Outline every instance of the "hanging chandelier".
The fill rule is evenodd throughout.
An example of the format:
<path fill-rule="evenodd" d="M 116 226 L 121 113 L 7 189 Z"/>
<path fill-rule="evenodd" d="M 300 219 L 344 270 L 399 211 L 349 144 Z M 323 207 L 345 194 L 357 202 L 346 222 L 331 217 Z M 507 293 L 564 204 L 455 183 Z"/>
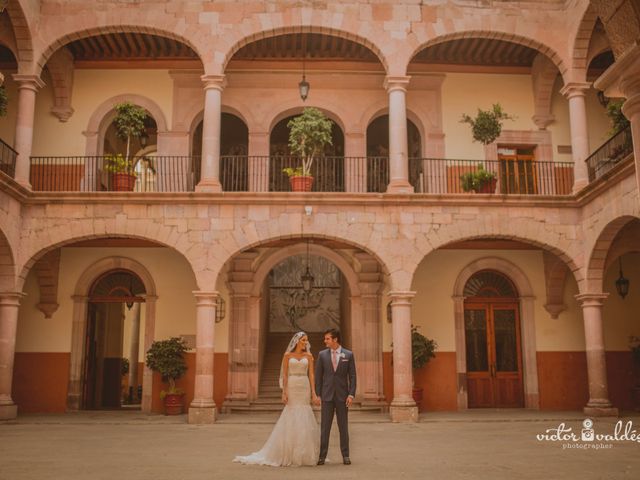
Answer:
<path fill-rule="evenodd" d="M 619 277 L 616 281 L 615 284 L 617 292 L 623 300 L 629 292 L 630 281 L 624 277 L 622 269 L 621 258 L 620 256 L 619 261 Z"/>

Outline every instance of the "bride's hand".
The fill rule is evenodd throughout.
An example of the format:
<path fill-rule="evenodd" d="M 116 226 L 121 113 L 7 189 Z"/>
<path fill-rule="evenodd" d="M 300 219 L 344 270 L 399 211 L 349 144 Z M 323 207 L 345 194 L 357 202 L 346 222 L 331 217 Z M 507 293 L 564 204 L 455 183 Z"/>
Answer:
<path fill-rule="evenodd" d="M 287 404 L 288 399 L 287 394 L 283 392 L 282 396 L 282 400 L 285 405 Z"/>
<path fill-rule="evenodd" d="M 314 395 L 312 397 L 312 403 L 315 405 L 320 405 L 320 400 L 318 396 Z"/>

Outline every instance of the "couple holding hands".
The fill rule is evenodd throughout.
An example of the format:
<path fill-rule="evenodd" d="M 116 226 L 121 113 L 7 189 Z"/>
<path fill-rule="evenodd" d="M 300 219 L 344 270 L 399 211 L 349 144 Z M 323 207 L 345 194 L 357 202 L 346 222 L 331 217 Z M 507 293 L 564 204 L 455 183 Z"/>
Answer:
<path fill-rule="evenodd" d="M 324 332 L 324 343 L 327 348 L 319 353 L 317 363 L 313 358 L 307 333 L 297 332 L 291 340 L 283 357 L 280 374 L 280 386 L 283 391 L 282 398 L 285 405 L 281 415 L 262 449 L 248 456 L 238 456 L 233 461 L 248 464 L 283 466 L 324 465 L 327 456 L 330 432 L 335 414 L 340 434 L 340 447 L 344 464 L 349 465 L 348 407 L 352 404 L 356 389 L 356 371 L 353 353 L 341 346 L 339 330 L 331 329 Z M 321 423 L 320 432 L 310 403 L 321 405 Z"/>

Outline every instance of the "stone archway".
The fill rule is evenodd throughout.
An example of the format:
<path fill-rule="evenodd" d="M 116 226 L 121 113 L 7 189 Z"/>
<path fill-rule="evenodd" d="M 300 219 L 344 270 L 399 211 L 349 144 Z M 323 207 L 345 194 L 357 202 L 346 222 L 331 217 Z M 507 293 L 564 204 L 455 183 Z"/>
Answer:
<path fill-rule="evenodd" d="M 261 321 L 263 313 L 262 291 L 266 277 L 273 268 L 288 257 L 307 253 L 307 244 L 299 243 L 262 255 L 256 250 L 242 252 L 231 261 L 228 276 L 228 284 L 230 288 L 231 318 L 229 334 L 229 382 L 225 408 L 232 409 L 234 405 L 248 405 L 257 398 L 264 337 Z M 340 254 L 325 246 L 310 243 L 309 254 L 322 257 L 333 263 L 341 273 L 349 289 L 348 307 L 351 343 L 357 359 L 358 386 L 356 402 L 379 405 L 383 399 L 381 320 L 380 312 L 382 284 L 381 267 L 376 259 L 364 252 L 353 254 L 353 260 L 360 265 L 358 269 Z"/>
<path fill-rule="evenodd" d="M 145 336 L 144 340 L 145 352 L 149 349 L 154 338 L 156 305 L 157 298 L 155 282 L 146 267 L 137 261 L 126 257 L 113 256 L 99 260 L 87 268 L 79 277 L 72 297 L 73 301 L 73 308 L 69 382 L 67 394 L 67 408 L 71 411 L 80 410 L 82 389 L 82 367 L 84 360 L 84 345 L 88 308 L 89 293 L 94 281 L 102 275 L 112 270 L 128 270 L 138 276 L 144 285 L 146 294 L 145 299 Z M 143 377 L 142 411 L 147 413 L 151 412 L 152 398 L 152 371 L 145 367 Z"/>
<path fill-rule="evenodd" d="M 467 282 L 474 274 L 482 270 L 493 270 L 503 274 L 513 282 L 519 294 L 520 308 L 524 397 L 525 408 L 535 409 L 539 408 L 539 396 L 537 366 L 535 328 L 534 301 L 533 289 L 527 276 L 519 267 L 509 261 L 496 257 L 486 257 L 474 261 L 462 269 L 455 282 L 453 292 L 455 328 L 457 387 L 457 404 L 459 410 L 466 410 L 468 406 L 468 395 L 466 383 L 466 358 L 464 308 L 464 289 Z"/>

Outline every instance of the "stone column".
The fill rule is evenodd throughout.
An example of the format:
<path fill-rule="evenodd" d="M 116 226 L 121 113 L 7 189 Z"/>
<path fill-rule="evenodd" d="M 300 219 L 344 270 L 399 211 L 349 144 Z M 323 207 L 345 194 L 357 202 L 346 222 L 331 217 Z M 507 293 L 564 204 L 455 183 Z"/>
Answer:
<path fill-rule="evenodd" d="M 254 192 L 264 192 L 268 191 L 269 185 L 269 153 L 270 132 L 249 132 L 248 147 L 248 168 L 249 174 L 248 185 L 249 191 Z"/>
<path fill-rule="evenodd" d="M 144 353 L 148 352 L 155 338 L 155 326 L 156 306 L 158 297 L 154 295 L 145 294 L 145 318 L 144 341 Z M 145 363 L 143 370 L 141 407 L 142 412 L 151 413 L 152 409 L 153 398 L 152 394 L 153 388 L 153 371 L 147 367 Z"/>
<path fill-rule="evenodd" d="M 366 137 L 364 133 L 360 132 L 345 132 L 345 163 L 344 167 L 345 183 L 345 192 L 367 192 L 367 180 Z"/>
<path fill-rule="evenodd" d="M 201 78 L 204 84 L 205 96 L 205 101 L 203 123 L 202 155 L 201 160 L 201 176 L 200 181 L 196 187 L 196 192 L 222 192 L 222 187 L 220 181 L 220 146 L 221 124 L 221 98 L 222 92 L 225 86 L 225 79 L 224 75 L 203 75 Z"/>
<path fill-rule="evenodd" d="M 132 398 L 134 401 L 138 399 L 137 388 L 138 390 L 138 373 L 139 351 L 140 327 L 140 322 L 141 304 L 137 302 L 133 304 L 133 310 L 130 339 L 129 360 L 129 386 L 132 391 Z"/>
<path fill-rule="evenodd" d="M 67 391 L 67 411 L 77 411 L 81 409 L 83 380 L 82 375 L 85 353 L 85 338 L 88 319 L 88 296 L 74 295 L 72 297 L 74 305 L 73 309 L 70 354 L 70 369 L 68 386 Z"/>
<path fill-rule="evenodd" d="M 389 95 L 389 156 L 390 182 L 387 189 L 387 193 L 413 193 L 413 186 L 409 184 L 408 175 L 407 128 L 406 103 L 406 92 L 410 77 L 402 76 L 387 76 L 385 80 L 385 87 Z"/>
<path fill-rule="evenodd" d="M 589 401 L 583 410 L 586 415 L 593 416 L 617 416 L 618 410 L 613 407 L 609 399 L 603 331 L 602 314 L 602 303 L 608 297 L 608 293 L 589 293 L 575 295 L 583 311 L 589 388 Z"/>
<path fill-rule="evenodd" d="M 19 292 L 5 292 L 0 294 L 0 420 L 13 419 L 17 417 L 17 406 L 13 401 L 11 394 L 12 390 L 13 371 L 19 303 L 24 294 Z"/>
<path fill-rule="evenodd" d="M 588 169 L 585 161 L 589 155 L 589 149 L 588 128 L 585 98 L 586 91 L 590 88 L 590 83 L 585 83 L 574 82 L 568 83 L 561 89 L 561 94 L 567 97 L 569 102 L 570 124 L 571 133 L 572 153 L 574 164 L 574 180 L 573 191 L 574 193 L 582 189 L 589 183 L 588 176 Z"/>
<path fill-rule="evenodd" d="M 36 75 L 30 75 L 16 74 L 12 76 L 18 84 L 18 109 L 17 114 L 14 147 L 18 154 L 16 161 L 15 180 L 20 184 L 30 189 L 31 188 L 29 176 L 30 168 L 30 159 L 32 148 L 36 95 L 37 91 L 45 85 L 43 81 Z"/>
<path fill-rule="evenodd" d="M 418 421 L 418 409 L 412 395 L 413 380 L 412 369 L 411 317 L 411 299 L 415 296 L 415 292 L 409 291 L 390 291 L 393 328 L 393 373 L 394 395 L 390 408 L 391 421 L 396 422 L 405 422 L 412 423 Z"/>
<path fill-rule="evenodd" d="M 216 303 L 219 296 L 218 292 L 211 292 L 195 291 L 197 324 L 196 329 L 196 364 L 194 398 L 189 409 L 188 420 L 189 424 L 207 424 L 214 423 L 216 419 L 216 405 L 213 397 L 214 387 L 214 367 L 215 325 Z"/>

